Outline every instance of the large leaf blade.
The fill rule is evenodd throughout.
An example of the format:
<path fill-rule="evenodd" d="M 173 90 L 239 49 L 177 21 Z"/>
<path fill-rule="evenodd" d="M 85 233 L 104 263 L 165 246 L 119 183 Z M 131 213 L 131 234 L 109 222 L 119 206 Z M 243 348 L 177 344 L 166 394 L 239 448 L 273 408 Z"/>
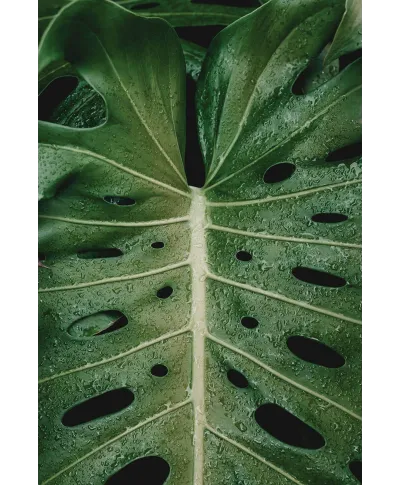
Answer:
<path fill-rule="evenodd" d="M 47 146 L 40 158 L 42 183 L 40 250 L 46 254 L 46 268 L 40 268 L 41 332 L 41 478 L 44 483 L 102 483 L 133 460 L 155 455 L 165 458 L 171 467 L 168 482 L 181 485 L 251 482 L 330 484 L 355 483 L 347 464 L 360 456 L 360 383 L 359 158 L 354 157 L 344 163 L 324 162 L 325 155 L 342 146 L 359 141 L 359 67 L 355 63 L 316 88 L 318 92 L 302 98 L 279 90 L 271 93 L 278 84 L 288 87 L 310 59 L 298 48 L 284 56 L 288 31 L 295 32 L 311 18 L 317 27 L 302 47 L 316 53 L 325 41 L 327 24 L 334 33 L 344 6 L 327 1 L 290 2 L 275 0 L 228 28 L 214 42 L 203 69 L 199 98 L 200 125 L 208 170 L 208 190 L 188 189 L 172 165 L 183 175 L 182 160 L 184 131 L 181 106 L 171 111 L 170 100 L 163 103 L 166 84 L 176 104 L 181 102 L 184 65 L 178 41 L 161 20 L 152 24 L 106 2 L 82 1 L 63 10 L 43 39 L 48 45 L 44 67 L 67 60 L 104 98 L 110 115 L 104 125 L 85 130 L 42 123 L 42 142 Z M 321 434 L 326 446 L 312 451 L 289 444 L 263 429 L 255 417 L 258 409 L 273 402 Z M 62 415 L 73 406 L 109 391 L 127 387 L 135 393 L 133 404 L 109 416 L 69 429 L 62 426 Z M 250 96 L 241 101 L 242 77 L 230 69 L 231 59 L 246 57 L 246 71 L 255 71 L 272 53 L 265 51 L 263 59 L 252 50 L 269 41 L 280 54 L 275 60 L 276 77 L 264 80 L 248 112 L 256 115 L 249 125 L 241 123 Z M 138 114 L 115 79 L 104 51 L 117 58 L 125 51 L 119 40 L 132 36 L 132 24 L 136 30 L 129 63 L 118 63 L 117 73 L 134 64 L 135 48 L 151 64 L 152 86 L 160 84 L 164 90 L 148 90 L 133 77 L 123 83 L 137 106 Z M 345 358 L 345 364 L 335 369 L 314 364 L 297 357 L 288 347 L 288 338 L 298 335 L 324 343 Z M 129 324 L 114 332 L 83 339 L 67 335 L 71 324 L 106 311 L 123 312 Z M 331 288 L 295 279 L 292 269 L 305 266 L 346 278 L 345 287 Z M 283 161 L 295 164 L 296 171 L 287 180 L 269 185 L 261 180 L 266 168 Z M 265 119 L 284 117 L 293 107 L 297 123 L 275 138 L 262 128 Z M 152 63 L 162 35 L 173 52 L 161 70 Z M 336 224 L 315 223 L 311 216 L 323 212 L 347 214 L 349 220 Z M 152 129 L 157 144 L 148 135 L 144 144 L 137 140 L 145 134 L 138 112 Z M 151 375 L 155 364 L 165 364 L 169 372 L 164 378 Z M 316 127 L 306 123 L 326 108 L 327 118 Z M 92 31 L 104 38 L 105 50 L 96 51 Z M 229 372 L 241 373 L 248 385 L 236 385 Z M 296 68 L 285 73 L 285 58 L 297 59 Z M 251 131 L 258 133 L 265 143 L 252 144 Z M 139 103 L 150 99 L 161 111 L 158 120 L 150 103 Z M 243 316 L 257 320 L 256 326 L 244 326 Z M 167 286 L 173 293 L 164 299 L 158 292 Z M 69 35 L 82 32 L 81 47 Z M 137 202 L 120 207 L 119 197 Z M 237 258 L 239 250 L 251 256 L 250 260 Z M 74 149 L 61 154 L 56 144 Z M 123 251 L 120 256 L 104 251 L 111 248 Z M 215 122 L 224 128 L 213 137 Z M 285 12 L 277 26 L 273 18 Z M 275 25 L 265 33 L 260 26 Z M 133 157 L 131 144 L 141 156 Z M 116 163 L 106 163 L 112 153 Z M 99 15 L 88 15 L 88 6 Z M 110 50 L 110 37 L 117 47 Z M 164 246 L 152 247 L 159 240 Z"/>

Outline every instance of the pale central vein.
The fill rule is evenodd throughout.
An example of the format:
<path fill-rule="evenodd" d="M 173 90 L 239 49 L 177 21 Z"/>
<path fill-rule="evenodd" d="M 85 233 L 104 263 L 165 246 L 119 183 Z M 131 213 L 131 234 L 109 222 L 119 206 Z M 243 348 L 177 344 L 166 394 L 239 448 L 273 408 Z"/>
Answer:
<path fill-rule="evenodd" d="M 206 253 L 205 226 L 206 219 L 205 214 L 205 200 L 199 189 L 192 188 L 193 198 L 190 216 L 192 232 L 190 260 L 192 265 L 192 312 L 191 317 L 193 329 L 193 372 L 192 377 L 194 420 L 194 474 L 193 485 L 203 485 L 204 443 L 205 409 L 204 401 L 205 387 L 205 335 L 207 331 L 206 326 L 206 276 L 207 272 Z"/>
<path fill-rule="evenodd" d="M 62 150 L 74 152 L 80 154 L 89 156 L 97 159 L 107 163 L 119 169 L 120 170 L 135 176 L 136 177 L 141 178 L 153 184 L 158 185 L 170 191 L 177 193 L 186 197 L 190 198 L 190 194 L 180 190 L 172 186 L 159 181 L 151 177 L 145 175 L 120 164 L 115 161 L 97 153 L 89 150 L 63 145 L 57 145 L 46 143 L 40 143 L 40 145 L 51 148 L 55 150 L 61 149 Z"/>

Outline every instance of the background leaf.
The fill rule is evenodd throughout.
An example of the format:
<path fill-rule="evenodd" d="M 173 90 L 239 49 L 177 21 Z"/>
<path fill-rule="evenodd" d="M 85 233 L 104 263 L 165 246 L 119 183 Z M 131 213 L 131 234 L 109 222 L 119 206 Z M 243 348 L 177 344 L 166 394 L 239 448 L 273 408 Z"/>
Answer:
<path fill-rule="evenodd" d="M 221 0 L 217 1 L 203 0 L 194 1 L 192 0 L 176 0 L 172 1 L 166 0 L 151 1 L 139 0 L 115 0 L 115 3 L 139 15 L 143 15 L 147 17 L 156 17 L 163 18 L 175 27 L 197 27 L 213 25 L 225 26 L 236 20 L 256 8 L 262 3 L 257 0 Z M 71 0 L 39 0 L 39 35 L 41 36 L 47 26 L 59 9 L 68 4 Z"/>
<path fill-rule="evenodd" d="M 361 0 L 346 0 L 346 9 L 341 22 L 337 31 L 331 47 L 327 55 L 325 63 L 329 63 L 341 56 L 357 50 L 361 48 L 362 36 L 362 4 Z"/>
<path fill-rule="evenodd" d="M 360 61 L 323 68 L 321 60 L 343 17 L 344 2 L 325 0 L 273 0 L 220 32 L 211 44 L 197 86 L 198 126 L 207 174 L 205 189 L 187 187 L 183 167 L 185 138 L 184 119 L 185 64 L 178 37 L 164 21 L 139 17 L 107 1 L 83 0 L 64 8 L 44 36 L 39 54 L 43 77 L 67 63 L 82 83 L 75 89 L 93 90 L 104 103 L 106 117 L 90 128 L 79 126 L 79 115 L 70 119 L 70 126 L 40 121 L 40 252 L 51 270 L 40 268 L 40 467 L 41 483 L 117 484 L 121 473 L 141 473 L 147 483 L 195 484 L 252 483 L 332 485 L 357 482 L 361 457 L 360 394 L 361 367 L 360 296 Z M 293 87 L 302 75 L 302 91 L 294 92 Z M 124 324 L 111 330 L 118 318 L 125 318 Z M 87 108 L 74 104 L 84 119 Z M 61 108 L 54 121 L 64 116 Z"/>

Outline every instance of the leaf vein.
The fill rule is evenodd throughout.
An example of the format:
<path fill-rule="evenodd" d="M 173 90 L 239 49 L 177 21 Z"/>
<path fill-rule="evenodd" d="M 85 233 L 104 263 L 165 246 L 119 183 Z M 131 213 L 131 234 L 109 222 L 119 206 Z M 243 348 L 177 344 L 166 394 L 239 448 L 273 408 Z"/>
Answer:
<path fill-rule="evenodd" d="M 265 290 L 245 284 L 231 280 L 225 278 L 214 274 L 208 273 L 207 276 L 211 279 L 233 286 L 264 295 L 265 296 L 278 300 L 310 310 L 330 316 L 353 323 L 362 325 L 360 320 L 345 315 L 339 314 L 323 308 L 314 306 L 305 302 L 300 301 L 289 298 L 283 295 Z"/>
<path fill-rule="evenodd" d="M 74 285 L 67 285 L 58 287 L 54 287 L 39 289 L 39 293 L 44 293 L 58 291 L 73 290 L 78 289 L 110 283 L 125 281 L 142 278 L 153 275 L 159 274 L 179 268 L 185 266 L 189 264 L 188 259 L 186 261 L 169 265 L 164 267 L 152 270 L 147 272 L 131 275 L 127 275 L 119 277 L 115 277 L 105 278 L 101 280 L 94 281 L 82 283 Z"/>
<path fill-rule="evenodd" d="M 53 375 L 43 378 L 38 381 L 39 385 L 58 378 L 78 372 L 94 368 L 120 359 L 144 349 L 157 343 L 166 341 L 172 338 L 181 335 L 191 330 L 187 327 L 186 327 L 177 331 L 168 333 L 149 341 L 143 343 L 133 348 L 119 354 L 103 360 L 97 362 L 91 363 Z"/>
<path fill-rule="evenodd" d="M 212 433 L 216 436 L 228 442 L 237 448 L 238 448 L 247 454 L 273 469 L 298 485 L 303 485 L 303 483 L 299 481 L 291 475 L 286 472 L 265 459 L 248 448 L 244 446 L 236 441 L 220 433 L 212 427 L 206 424 L 206 429 Z"/>
<path fill-rule="evenodd" d="M 343 247 L 354 249 L 361 249 L 363 246 L 356 244 L 334 241 L 315 239 L 301 238 L 272 235 L 260 233 L 255 233 L 251 232 L 228 227 L 215 225 L 212 224 L 206 227 L 208 229 L 251 237 L 280 241 L 299 243 L 314 244 Z"/>
<path fill-rule="evenodd" d="M 260 161 L 265 157 L 269 155 L 279 148 L 287 143 L 305 128 L 322 116 L 344 99 L 351 94 L 361 89 L 361 86 L 357 86 L 338 98 L 336 100 L 320 111 L 313 117 L 304 124 L 292 132 L 290 135 L 262 154 L 255 160 L 246 165 L 240 169 L 232 173 L 228 176 L 224 178 L 212 185 L 205 188 L 205 192 L 223 183 L 233 177 L 246 170 Z"/>
<path fill-rule="evenodd" d="M 51 148 L 55 150 L 60 149 L 70 151 L 87 155 L 105 162 L 125 172 L 155 184 L 189 198 L 191 197 L 190 194 L 180 190 L 174 187 L 147 176 L 122 165 L 113 160 L 92 151 L 73 147 L 43 143 L 40 143 L 41 146 L 45 146 Z"/>
<path fill-rule="evenodd" d="M 333 189 L 345 187 L 362 183 L 361 179 L 352 180 L 318 187 L 312 188 L 297 192 L 282 195 L 265 197 L 267 198 L 248 200 L 241 201 L 223 202 L 207 202 L 207 206 L 218 207 L 227 207 L 244 206 L 264 203 L 265 202 L 274 202 L 278 200 L 285 200 L 287 199 L 301 197 L 316 193 L 323 192 L 327 190 L 333 190 Z"/>

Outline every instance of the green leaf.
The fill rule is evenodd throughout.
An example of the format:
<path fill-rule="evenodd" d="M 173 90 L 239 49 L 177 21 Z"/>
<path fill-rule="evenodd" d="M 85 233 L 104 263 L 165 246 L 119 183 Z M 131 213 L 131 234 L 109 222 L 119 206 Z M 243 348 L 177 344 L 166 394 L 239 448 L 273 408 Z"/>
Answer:
<path fill-rule="evenodd" d="M 362 38 L 362 4 L 361 0 L 346 0 L 346 9 L 341 22 L 337 30 L 331 47 L 324 62 L 329 63 L 343 55 L 354 51 L 361 48 Z"/>
<path fill-rule="evenodd" d="M 175 27 L 218 25 L 227 25 L 250 12 L 254 8 L 239 7 L 220 5 L 214 5 L 210 3 L 193 2 L 190 0 L 159 0 L 155 2 L 143 0 L 115 0 L 115 3 L 142 16 L 163 18 Z M 60 8 L 68 4 L 72 0 L 39 0 L 39 36 L 41 36 L 51 20 L 56 15 Z"/>
<path fill-rule="evenodd" d="M 49 269 L 40 267 L 40 482 L 70 485 L 117 483 L 121 473 L 141 473 L 145 483 L 169 483 L 175 485 L 261 484 L 297 484 L 326 485 L 358 483 L 350 468 L 361 459 L 360 385 L 361 379 L 360 272 L 360 61 L 321 74 L 321 57 L 343 17 L 344 2 L 335 0 L 273 0 L 223 30 L 211 43 L 197 86 L 198 127 L 207 173 L 205 189 L 187 187 L 183 168 L 185 129 L 185 61 L 178 37 L 165 21 L 140 17 L 106 0 L 81 0 L 61 9 L 42 38 L 39 61 L 42 76 L 65 64 L 102 97 L 106 105 L 106 120 L 98 126 L 82 128 L 39 122 L 40 152 L 39 250 Z M 292 87 L 303 73 L 305 94 L 293 94 Z"/>

